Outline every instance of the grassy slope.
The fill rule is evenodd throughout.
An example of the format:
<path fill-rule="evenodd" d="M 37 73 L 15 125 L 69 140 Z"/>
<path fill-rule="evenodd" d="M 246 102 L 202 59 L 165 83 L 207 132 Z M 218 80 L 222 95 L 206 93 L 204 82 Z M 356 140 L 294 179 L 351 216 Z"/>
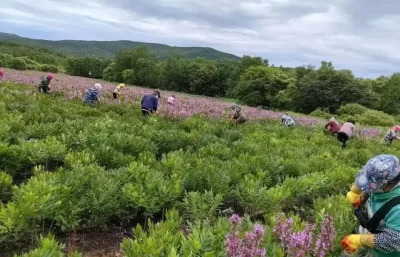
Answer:
<path fill-rule="evenodd" d="M 0 40 L 33 46 L 39 46 L 51 50 L 59 51 L 64 54 L 76 56 L 82 56 L 95 55 L 99 57 L 113 58 L 117 51 L 124 49 L 131 49 L 141 45 L 146 45 L 150 50 L 154 51 L 159 59 L 165 60 L 171 52 L 179 53 L 185 58 L 193 59 L 197 57 L 203 57 L 207 59 L 224 60 L 222 59 L 235 60 L 240 60 L 240 58 L 234 55 L 218 51 L 212 48 L 200 47 L 172 47 L 167 45 L 150 43 L 127 41 L 80 41 L 70 40 L 54 41 L 33 39 L 21 37 L 12 34 L 2 33 L 0 31 Z"/>

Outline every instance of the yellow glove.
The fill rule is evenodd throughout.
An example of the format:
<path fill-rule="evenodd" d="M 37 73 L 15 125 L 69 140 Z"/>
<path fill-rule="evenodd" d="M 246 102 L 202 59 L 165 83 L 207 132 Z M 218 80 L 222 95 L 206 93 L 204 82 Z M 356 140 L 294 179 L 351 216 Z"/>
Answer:
<path fill-rule="evenodd" d="M 361 199 L 362 191 L 358 189 L 355 185 L 352 185 L 351 189 L 347 194 L 347 198 L 354 207 L 356 208 L 360 205 L 361 201 Z"/>
<path fill-rule="evenodd" d="M 361 236 L 352 234 L 345 237 L 341 242 L 341 244 L 346 251 L 349 252 L 355 252 L 362 246 L 361 241 Z"/>
<path fill-rule="evenodd" d="M 347 252 L 354 252 L 356 251 L 362 246 L 370 248 L 374 248 L 375 246 L 374 242 L 375 238 L 375 234 L 369 234 L 357 235 L 353 234 L 345 237 L 341 242 L 342 245 Z"/>
<path fill-rule="evenodd" d="M 361 244 L 366 247 L 371 248 L 375 248 L 375 235 L 373 234 L 364 234 L 360 235 Z"/>

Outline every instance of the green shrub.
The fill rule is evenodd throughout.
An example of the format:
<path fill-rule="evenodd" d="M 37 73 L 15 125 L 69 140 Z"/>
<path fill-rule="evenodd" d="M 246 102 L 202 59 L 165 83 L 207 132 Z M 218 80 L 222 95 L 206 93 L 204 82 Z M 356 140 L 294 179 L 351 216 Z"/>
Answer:
<path fill-rule="evenodd" d="M 341 106 L 339 110 L 336 112 L 340 115 L 351 115 L 353 116 L 362 114 L 368 110 L 369 110 L 368 108 L 361 105 L 359 104 L 353 103 L 351 104 L 347 104 L 343 106 Z"/>
<path fill-rule="evenodd" d="M 350 120 L 354 120 L 358 123 L 365 125 L 372 126 L 393 126 L 396 122 L 395 118 L 390 115 L 380 111 L 373 110 L 358 104 L 348 104 L 343 106 L 338 110 L 338 114 L 341 114 L 340 119 L 345 121 Z"/>
<path fill-rule="evenodd" d="M 0 172 L 0 202 L 3 202 L 9 199 L 11 190 L 12 184 L 13 181 L 11 176 L 3 172 Z"/>
<path fill-rule="evenodd" d="M 380 111 L 372 110 L 368 110 L 362 114 L 355 117 L 359 123 L 372 126 L 393 126 L 396 122 L 396 121 L 393 116 L 390 115 Z"/>
<path fill-rule="evenodd" d="M 335 115 L 333 115 L 329 113 L 325 112 L 319 108 L 315 110 L 308 115 L 312 116 L 326 119 L 328 119 L 334 116 Z"/>
<path fill-rule="evenodd" d="M 57 71 L 59 71 L 57 67 L 53 65 L 49 65 L 45 64 L 43 65 L 39 65 L 38 70 L 46 72 L 57 73 L 59 72 Z"/>
<path fill-rule="evenodd" d="M 64 245 L 61 244 L 56 241 L 53 235 L 48 235 L 47 237 L 43 237 L 41 234 L 37 241 L 37 245 L 36 249 L 32 250 L 28 253 L 27 253 L 20 255 L 14 255 L 14 257 L 42 257 L 46 256 L 53 257 L 62 257 L 67 256 L 64 253 Z M 67 255 L 70 257 L 82 257 L 81 253 L 76 252 L 71 253 Z"/>
<path fill-rule="evenodd" d="M 12 57 L 8 63 L 8 67 L 12 69 L 21 70 L 26 70 L 28 69 L 28 65 L 25 61 L 24 58 L 18 57 Z"/>
<path fill-rule="evenodd" d="M 185 216 L 186 220 L 194 221 L 196 220 L 213 219 L 217 216 L 220 206 L 222 203 L 223 199 L 222 195 L 215 195 L 211 192 L 206 191 L 204 194 L 197 192 L 193 192 L 187 193 L 183 201 L 184 209 Z"/>

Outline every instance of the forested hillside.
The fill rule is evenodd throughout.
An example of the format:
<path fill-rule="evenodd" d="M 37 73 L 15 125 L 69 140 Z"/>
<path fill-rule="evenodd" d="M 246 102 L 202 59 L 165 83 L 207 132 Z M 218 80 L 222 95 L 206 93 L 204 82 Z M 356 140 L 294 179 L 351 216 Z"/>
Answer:
<path fill-rule="evenodd" d="M 0 32 L 0 40 L 4 41 L 17 43 L 31 46 L 40 47 L 60 52 L 67 55 L 78 56 L 90 56 L 94 55 L 100 58 L 112 58 L 119 50 L 129 50 L 142 45 L 146 46 L 155 53 L 157 58 L 161 60 L 166 60 L 171 53 L 175 53 L 180 55 L 184 58 L 191 59 L 202 57 L 206 59 L 217 60 L 240 60 L 240 58 L 234 55 L 218 51 L 214 49 L 206 47 L 172 47 L 167 45 L 151 43 L 128 41 L 124 40 L 118 41 L 86 41 L 64 40 L 59 41 L 41 40 L 26 38 L 11 34 L 3 33 Z"/>

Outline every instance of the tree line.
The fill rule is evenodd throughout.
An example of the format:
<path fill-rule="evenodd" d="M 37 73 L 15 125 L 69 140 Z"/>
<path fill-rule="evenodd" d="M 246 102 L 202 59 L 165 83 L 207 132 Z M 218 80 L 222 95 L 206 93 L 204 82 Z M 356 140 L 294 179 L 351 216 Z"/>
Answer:
<path fill-rule="evenodd" d="M 309 113 L 318 110 L 329 113 L 335 113 L 343 106 L 350 103 L 356 103 L 369 108 L 396 115 L 400 114 L 400 73 L 396 73 L 389 77 L 382 76 L 375 79 L 364 79 L 355 77 L 352 71 L 335 69 L 331 62 L 322 61 L 320 67 L 315 67 L 311 65 L 292 68 L 282 67 L 276 67 L 260 57 L 244 56 L 241 61 L 223 60 L 206 60 L 202 58 L 198 58 L 191 60 L 183 58 L 176 54 L 171 54 L 166 61 L 161 61 L 144 45 L 131 50 L 125 50 L 118 52 L 113 60 L 89 57 L 69 59 L 66 71 L 72 75 L 95 78 L 115 82 L 122 82 L 144 87 L 155 88 L 214 97 L 226 97 L 238 99 L 240 103 L 264 108 L 288 110 L 305 113 Z"/>

